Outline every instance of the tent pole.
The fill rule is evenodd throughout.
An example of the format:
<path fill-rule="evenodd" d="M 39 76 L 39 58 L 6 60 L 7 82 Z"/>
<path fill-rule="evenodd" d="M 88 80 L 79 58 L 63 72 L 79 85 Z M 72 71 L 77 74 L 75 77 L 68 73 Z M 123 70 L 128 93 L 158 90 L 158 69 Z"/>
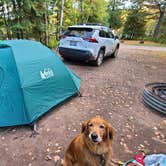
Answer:
<path fill-rule="evenodd" d="M 39 135 L 39 133 L 37 129 L 37 125 L 36 122 L 34 122 L 30 124 L 32 131 L 32 135 L 31 133 L 30 137 L 37 137 L 35 136 Z"/>
<path fill-rule="evenodd" d="M 82 97 L 82 95 L 80 91 L 77 92 L 79 93 L 77 93 L 79 97 Z"/>

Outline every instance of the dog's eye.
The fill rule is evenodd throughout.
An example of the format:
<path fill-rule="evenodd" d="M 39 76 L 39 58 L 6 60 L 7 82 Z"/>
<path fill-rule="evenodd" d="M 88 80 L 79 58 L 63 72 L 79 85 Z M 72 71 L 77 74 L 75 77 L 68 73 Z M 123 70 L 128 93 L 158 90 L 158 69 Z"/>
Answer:
<path fill-rule="evenodd" d="M 104 129 L 106 127 L 103 125 L 98 126 L 102 129 Z"/>
<path fill-rule="evenodd" d="M 87 126 L 92 127 L 94 125 L 91 123 Z"/>

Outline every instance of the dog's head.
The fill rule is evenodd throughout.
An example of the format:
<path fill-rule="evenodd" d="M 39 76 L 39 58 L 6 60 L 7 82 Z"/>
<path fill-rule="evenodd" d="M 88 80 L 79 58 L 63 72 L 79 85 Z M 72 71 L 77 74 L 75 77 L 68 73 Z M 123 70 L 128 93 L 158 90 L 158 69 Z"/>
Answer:
<path fill-rule="evenodd" d="M 97 144 L 106 140 L 113 140 L 114 132 L 114 130 L 112 126 L 102 118 L 98 116 L 95 117 L 87 121 L 82 124 L 82 133 L 83 133 L 89 138 L 91 142 Z"/>

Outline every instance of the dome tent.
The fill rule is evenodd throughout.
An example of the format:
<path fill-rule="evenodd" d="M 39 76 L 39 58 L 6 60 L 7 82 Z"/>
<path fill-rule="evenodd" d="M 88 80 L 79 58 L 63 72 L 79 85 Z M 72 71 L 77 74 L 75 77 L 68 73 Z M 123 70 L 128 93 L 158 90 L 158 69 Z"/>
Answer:
<path fill-rule="evenodd" d="M 19 125 L 30 124 L 36 120 L 41 116 L 48 111 L 53 107 L 59 104 L 75 94 L 79 93 L 80 84 L 80 80 L 78 76 L 77 76 L 65 66 L 59 57 L 48 48 L 43 45 L 39 42 L 32 41 L 26 40 L 7 40 L 0 42 L 0 127 L 7 126 Z"/>

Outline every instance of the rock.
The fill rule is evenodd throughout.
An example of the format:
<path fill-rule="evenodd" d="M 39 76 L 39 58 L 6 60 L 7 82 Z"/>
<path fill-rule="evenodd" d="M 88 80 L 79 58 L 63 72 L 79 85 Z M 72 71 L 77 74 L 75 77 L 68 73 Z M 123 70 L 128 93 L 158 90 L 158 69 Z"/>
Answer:
<path fill-rule="evenodd" d="M 32 166 L 32 163 L 29 163 L 28 166 Z"/>
<path fill-rule="evenodd" d="M 29 152 L 28 155 L 31 156 L 32 156 L 32 152 Z"/>
<path fill-rule="evenodd" d="M 153 127 L 154 130 L 157 130 L 157 127 Z"/>
<path fill-rule="evenodd" d="M 47 146 L 50 147 L 51 145 L 51 143 L 48 143 Z"/>
<path fill-rule="evenodd" d="M 45 130 L 48 132 L 51 130 L 48 128 Z"/>
<path fill-rule="evenodd" d="M 55 143 L 56 148 L 58 146 L 60 145 L 57 143 Z"/>
<path fill-rule="evenodd" d="M 16 129 L 13 129 L 12 132 L 16 132 Z"/>
<path fill-rule="evenodd" d="M 56 155 L 55 157 L 54 155 L 54 160 L 55 164 L 61 159 L 60 156 Z"/>
<path fill-rule="evenodd" d="M 46 151 L 49 152 L 50 152 L 50 149 L 48 147 Z"/>
<path fill-rule="evenodd" d="M 133 116 L 130 116 L 130 120 L 133 120 L 134 119 Z"/>
<path fill-rule="evenodd" d="M 35 158 L 34 155 L 31 159 L 32 161 L 36 159 Z"/>

